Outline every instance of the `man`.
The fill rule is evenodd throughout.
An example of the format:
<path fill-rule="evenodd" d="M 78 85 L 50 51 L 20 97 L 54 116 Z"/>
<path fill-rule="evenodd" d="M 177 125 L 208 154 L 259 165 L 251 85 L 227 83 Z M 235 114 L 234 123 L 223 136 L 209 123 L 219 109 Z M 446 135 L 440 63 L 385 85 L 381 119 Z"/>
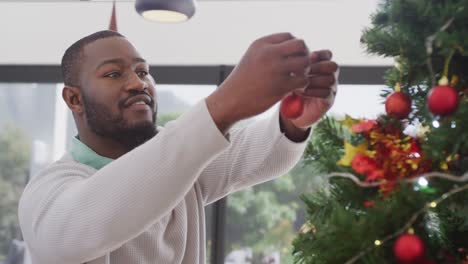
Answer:
<path fill-rule="evenodd" d="M 19 206 L 20 224 L 35 264 L 63 264 L 96 263 L 129 264 L 164 263 L 205 264 L 205 239 L 204 206 L 240 189 L 269 180 L 283 174 L 295 165 L 302 155 L 312 125 L 327 111 L 333 102 L 336 64 L 330 60 L 332 54 L 328 51 L 309 53 L 305 43 L 288 33 L 275 34 L 258 39 L 252 44 L 226 81 L 214 92 L 165 128 L 155 128 L 157 96 L 152 78 L 148 74 L 148 65 L 126 38 L 115 32 L 103 30 L 78 41 L 66 51 L 62 61 L 64 80 L 63 98 L 73 113 L 79 133 L 69 153 L 33 178 L 24 191 Z M 277 113 L 270 120 L 260 121 L 242 129 L 230 129 L 236 122 L 263 112 L 279 101 L 290 92 L 305 87 L 305 113 L 296 120 L 287 120 Z"/>

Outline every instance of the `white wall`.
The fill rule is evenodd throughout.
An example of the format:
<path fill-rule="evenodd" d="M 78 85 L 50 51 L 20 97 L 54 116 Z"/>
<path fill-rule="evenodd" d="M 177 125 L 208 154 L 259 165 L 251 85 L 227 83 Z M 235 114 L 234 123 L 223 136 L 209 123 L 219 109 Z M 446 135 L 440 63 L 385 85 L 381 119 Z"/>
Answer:
<path fill-rule="evenodd" d="M 288 31 L 304 39 L 312 50 L 327 48 L 335 52 L 335 61 L 342 65 L 390 65 L 392 60 L 366 55 L 359 41 L 363 28 L 369 24 L 369 16 L 377 7 L 377 0 L 326 0 L 302 1 L 287 0 L 283 1 L 198 1 L 197 12 L 189 22 L 178 24 L 162 24 L 145 21 L 136 13 L 132 2 L 117 2 L 117 14 L 119 31 L 128 37 L 152 65 L 195 65 L 236 64 L 250 43 L 258 37 L 275 32 Z M 58 64 L 65 49 L 72 43 L 87 34 L 107 28 L 110 16 L 111 2 L 40 3 L 24 2 L 10 2 L 0 2 L 0 64 Z"/>

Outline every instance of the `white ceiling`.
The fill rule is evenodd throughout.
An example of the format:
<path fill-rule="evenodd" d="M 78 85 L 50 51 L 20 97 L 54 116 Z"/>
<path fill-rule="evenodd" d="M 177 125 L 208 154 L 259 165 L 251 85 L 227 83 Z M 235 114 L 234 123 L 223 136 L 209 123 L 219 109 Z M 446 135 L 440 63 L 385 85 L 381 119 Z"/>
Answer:
<path fill-rule="evenodd" d="M 336 61 L 342 65 L 390 65 L 394 61 L 366 54 L 359 42 L 362 30 L 369 25 L 369 16 L 375 10 L 378 0 L 311 0 L 307 1 L 281 0 L 262 0 L 258 1 L 238 0 L 202 0 L 198 1 L 196 15 L 188 22 L 177 24 L 161 24 L 145 21 L 135 12 L 133 1 L 119 0 L 117 4 L 117 16 L 119 31 L 128 37 L 152 65 L 204 65 L 235 64 L 240 58 L 251 42 L 257 38 L 271 33 L 288 31 L 305 40 L 311 50 L 328 48 L 334 52 Z M 0 0 L 0 64 L 58 64 L 65 49 L 73 42 L 90 33 L 107 28 L 109 21 L 112 5 L 109 0 L 78 1 L 20 0 L 10 1 Z"/>
<path fill-rule="evenodd" d="M 120 2 L 134 2 L 137 0 L 0 0 L 0 2 L 53 2 L 115 2 L 113 1 Z M 277 1 L 285 1 L 292 2 L 290 1 L 303 2 L 321 2 L 340 1 L 344 1 L 342 0 L 195 0 L 198 2 L 214 1 L 218 2 L 229 1 L 247 1 L 251 2 L 260 1 L 270 1 L 268 2 Z"/>

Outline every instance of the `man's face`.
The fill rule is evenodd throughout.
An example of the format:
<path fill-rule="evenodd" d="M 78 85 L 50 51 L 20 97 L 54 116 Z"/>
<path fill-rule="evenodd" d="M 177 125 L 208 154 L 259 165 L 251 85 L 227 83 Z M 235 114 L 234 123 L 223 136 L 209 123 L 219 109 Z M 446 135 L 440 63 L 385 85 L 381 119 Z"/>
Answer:
<path fill-rule="evenodd" d="M 116 141 L 131 149 L 136 147 L 156 135 L 156 121 L 157 105 L 155 101 L 155 91 L 153 79 L 149 75 L 149 66 L 141 57 L 135 49 L 125 38 L 117 37 L 111 37 L 95 41 L 84 47 L 80 78 L 83 102 L 85 110 L 85 120 L 88 128 L 96 134 Z"/>

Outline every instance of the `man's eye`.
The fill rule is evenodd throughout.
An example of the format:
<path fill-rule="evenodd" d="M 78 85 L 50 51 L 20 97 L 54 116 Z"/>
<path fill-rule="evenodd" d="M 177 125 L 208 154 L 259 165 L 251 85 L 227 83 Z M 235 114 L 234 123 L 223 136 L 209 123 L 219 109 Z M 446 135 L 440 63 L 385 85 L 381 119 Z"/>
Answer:
<path fill-rule="evenodd" d="M 139 77 L 144 77 L 148 75 L 149 73 L 146 71 L 138 71 L 137 73 Z"/>
<path fill-rule="evenodd" d="M 113 72 L 106 74 L 105 77 L 113 78 L 117 78 L 121 76 L 122 75 L 118 72 Z"/>

